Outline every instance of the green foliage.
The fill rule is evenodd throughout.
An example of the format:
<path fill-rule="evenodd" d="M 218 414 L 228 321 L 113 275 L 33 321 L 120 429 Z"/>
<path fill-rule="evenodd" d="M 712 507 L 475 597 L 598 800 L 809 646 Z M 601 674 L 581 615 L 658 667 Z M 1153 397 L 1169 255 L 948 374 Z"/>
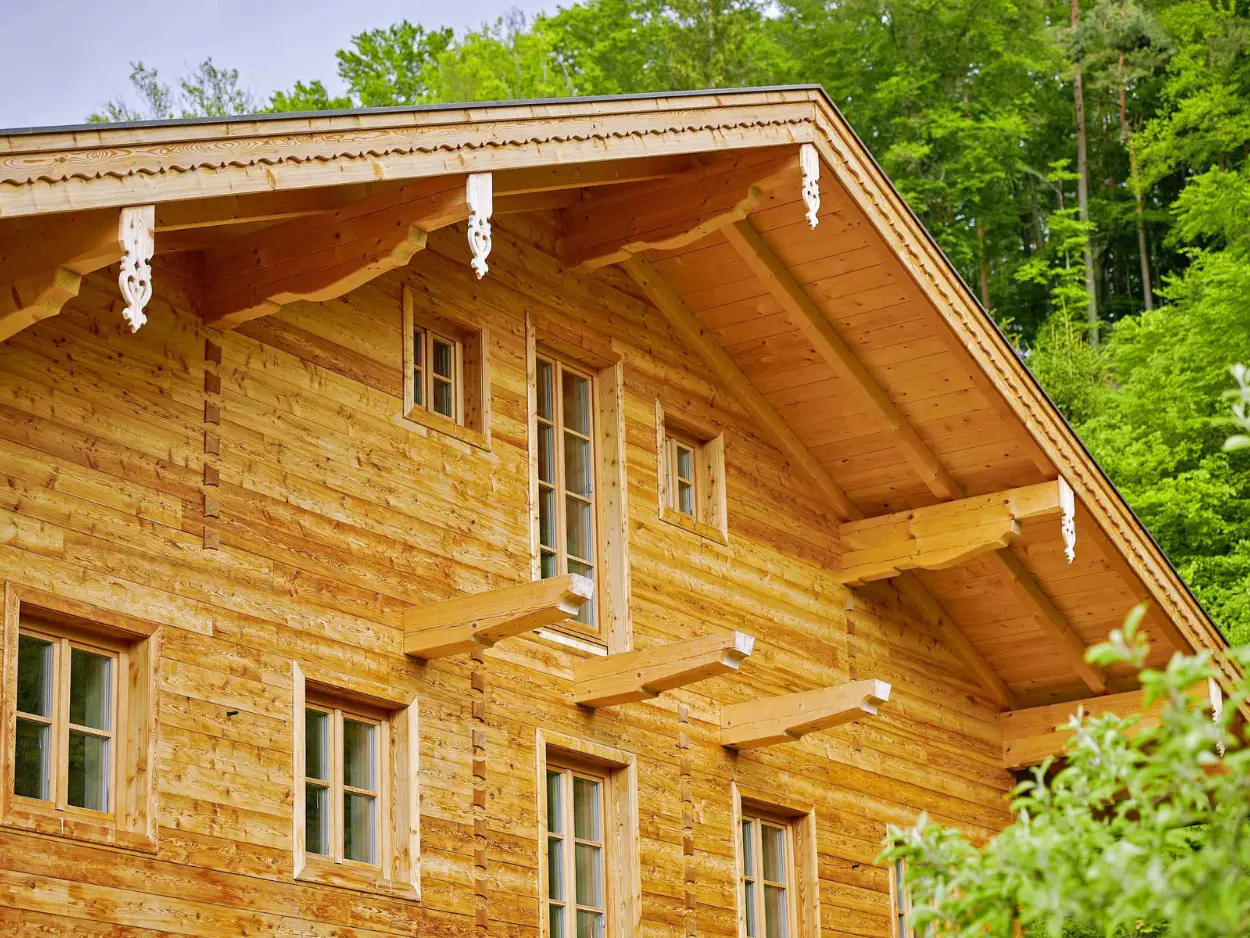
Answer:
<path fill-rule="evenodd" d="M 266 109 L 271 112 L 294 112 L 345 109 L 352 107 L 353 103 L 349 96 L 331 96 L 320 80 L 314 80 L 307 83 L 298 80 L 291 90 L 274 92 Z"/>
<path fill-rule="evenodd" d="M 985 845 L 974 845 L 960 832 L 921 821 L 908 831 L 892 827 L 886 857 L 907 859 L 917 930 L 951 938 L 1014 938 L 1022 933 L 1039 936 L 1141 936 L 1166 934 L 1188 938 L 1224 938 L 1250 931 L 1250 753 L 1237 726 L 1239 709 L 1250 694 L 1250 681 L 1242 680 L 1215 716 L 1205 712 L 1187 690 L 1215 675 L 1207 653 L 1191 657 L 1175 656 L 1165 670 L 1140 673 L 1146 701 L 1167 701 L 1158 726 L 1129 733 L 1137 718 L 1077 716 L 1067 727 L 1075 731 L 1060 769 L 1049 760 L 1013 791 L 1014 823 Z M 1105 644 L 1091 650 L 1090 658 L 1104 665 L 1123 662 L 1140 667 L 1150 649 L 1138 629 L 1142 608 Z M 1232 653 L 1243 666 L 1250 663 L 1250 649 Z"/>
<path fill-rule="evenodd" d="M 108 122 L 235 115 L 255 111 L 255 100 L 249 92 L 240 87 L 238 69 L 222 69 L 215 66 L 210 56 L 194 69 L 179 79 L 176 91 L 160 81 L 157 70 L 145 67 L 142 62 L 131 62 L 130 82 L 140 101 L 137 106 L 120 97 L 107 103 L 102 110 L 89 116 L 90 122 Z"/>

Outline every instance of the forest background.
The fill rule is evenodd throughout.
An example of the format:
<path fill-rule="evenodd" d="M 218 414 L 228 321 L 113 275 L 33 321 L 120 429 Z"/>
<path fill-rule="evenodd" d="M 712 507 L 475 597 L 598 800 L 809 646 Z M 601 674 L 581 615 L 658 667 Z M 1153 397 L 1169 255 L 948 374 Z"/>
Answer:
<path fill-rule="evenodd" d="M 467 34 L 407 21 L 354 36 L 336 56 L 345 95 L 331 95 L 317 75 L 259 100 L 234 70 L 206 61 L 170 86 L 139 62 L 132 65 L 135 99 L 110 101 L 92 120 L 114 120 L 806 83 L 822 84 L 1233 643 L 1250 641 L 1250 449 L 1228 451 L 1230 364 L 1250 361 L 1250 0 L 586 0 L 530 20 L 516 11 Z"/>

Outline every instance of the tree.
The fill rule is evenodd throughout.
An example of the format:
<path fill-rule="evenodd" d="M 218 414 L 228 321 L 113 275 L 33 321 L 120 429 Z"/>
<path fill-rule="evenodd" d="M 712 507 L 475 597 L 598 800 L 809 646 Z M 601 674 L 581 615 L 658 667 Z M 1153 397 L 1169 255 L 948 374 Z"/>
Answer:
<path fill-rule="evenodd" d="M 237 115 L 256 111 L 256 102 L 251 93 L 239 86 L 239 72 L 235 69 L 219 69 L 209 56 L 196 69 L 179 79 L 176 91 L 160 81 L 156 68 L 148 68 L 141 62 L 131 62 L 130 81 L 141 102 L 137 106 L 120 97 L 108 102 L 101 111 L 91 114 L 87 120 L 94 122 L 108 122 Z"/>
<path fill-rule="evenodd" d="M 1089 225 L 1088 164 L 1088 149 L 1083 86 L 1083 67 L 1077 58 L 1073 63 L 1073 87 L 1075 130 L 1077 145 L 1077 169 L 1079 218 L 1082 223 Z M 1097 286 L 1095 279 L 1091 234 L 1086 233 L 1083 246 L 1083 256 L 1085 271 L 1087 318 L 1091 326 L 1088 338 L 1091 345 L 1096 347 L 1099 342 L 1098 328 Z M 1070 0 L 1070 29 L 1075 35 L 1080 22 L 1079 0 Z"/>
<path fill-rule="evenodd" d="M 975 846 L 960 832 L 921 821 L 906 831 L 891 826 L 885 858 L 906 860 L 917 935 L 932 927 L 935 935 L 964 938 L 1015 938 L 1020 935 L 1144 936 L 1166 934 L 1191 938 L 1225 938 L 1250 931 L 1250 752 L 1237 728 L 1238 711 L 1250 695 L 1250 680 L 1242 679 L 1217 713 L 1206 713 L 1187 689 L 1214 676 L 1208 652 L 1174 657 L 1165 670 L 1140 672 L 1146 701 L 1166 700 L 1159 727 L 1134 730 L 1135 718 L 1077 716 L 1066 728 L 1074 730 L 1061 768 L 1049 760 L 1013 791 L 1014 823 L 987 843 Z M 1128 663 L 1140 668 L 1150 647 L 1137 628 L 1145 608 L 1139 608 L 1106 644 L 1090 650 L 1089 658 L 1101 664 Z M 1250 664 L 1250 649 L 1230 652 L 1243 668 Z"/>

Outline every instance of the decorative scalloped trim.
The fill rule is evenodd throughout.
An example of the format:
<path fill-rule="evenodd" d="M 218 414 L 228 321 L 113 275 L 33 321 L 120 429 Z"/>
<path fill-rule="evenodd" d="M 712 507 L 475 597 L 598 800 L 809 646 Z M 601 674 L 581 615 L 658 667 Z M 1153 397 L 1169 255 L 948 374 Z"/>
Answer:
<path fill-rule="evenodd" d="M 894 250 L 905 253 L 914 269 L 920 271 L 957 321 L 953 323 L 968 344 L 975 346 L 992 368 L 996 379 L 1027 411 L 1026 423 L 1032 432 L 1045 438 L 1056 455 L 1048 457 L 1060 462 L 1062 475 L 1096 505 L 1136 560 L 1139 576 L 1155 585 L 1156 598 L 1166 600 L 1173 621 L 1187 623 L 1196 646 L 1211 648 L 1226 664 L 1231 664 L 1219 646 L 1212 646 L 1205 635 L 1209 621 L 1204 611 L 1194 606 L 1166 576 L 1161 576 L 1156 568 L 1160 560 L 1143 548 L 1144 533 L 1131 524 L 1126 524 L 1123 506 L 1114 504 L 1101 491 L 1106 479 L 1073 456 L 1074 443 L 1057 430 L 1053 410 L 1040 401 L 1036 392 L 1003 363 L 1002 353 L 979 318 L 984 315 L 976 304 L 957 290 L 950 289 L 935 268 L 943 261 L 935 260 L 916 249 L 917 235 L 900 223 L 898 214 L 869 172 L 860 172 L 857 156 L 853 159 L 841 135 L 833 132 L 828 124 L 819 121 L 825 139 L 846 171 L 869 201 L 876 216 L 895 236 Z M 928 238 L 922 230 L 919 238 Z"/>
<path fill-rule="evenodd" d="M 88 181 L 105 178 L 122 179 L 133 176 L 158 176 L 166 174 L 233 168 L 265 167 L 312 162 L 330 163 L 339 160 L 377 159 L 395 156 L 537 146 L 704 132 L 719 132 L 766 127 L 791 126 L 815 123 L 812 116 L 801 117 L 676 124 L 602 133 L 577 133 L 518 136 L 425 145 L 398 145 L 375 148 L 364 146 L 327 153 L 291 154 L 272 158 L 261 156 L 245 159 L 199 158 L 190 162 L 120 170 L 102 169 L 92 173 L 86 169 L 52 172 L 53 166 L 42 167 L 25 175 L 0 178 L 0 185 L 21 187 L 41 182 L 54 184 L 74 180 Z M 270 138 L 269 143 L 278 150 L 284 146 L 308 147 L 329 141 L 330 134 L 310 134 L 295 138 Z M 122 151 L 134 155 L 148 154 L 156 158 L 176 159 L 176 147 L 154 146 L 149 148 L 127 148 Z M 96 147 L 75 157 L 79 161 L 104 160 L 119 151 Z M 227 138 L 212 142 L 218 147 L 232 142 Z M 45 157 L 48 163 L 64 161 Z M 591 125 L 600 121 L 585 119 Z M 254 144 L 257 138 L 247 141 Z"/>

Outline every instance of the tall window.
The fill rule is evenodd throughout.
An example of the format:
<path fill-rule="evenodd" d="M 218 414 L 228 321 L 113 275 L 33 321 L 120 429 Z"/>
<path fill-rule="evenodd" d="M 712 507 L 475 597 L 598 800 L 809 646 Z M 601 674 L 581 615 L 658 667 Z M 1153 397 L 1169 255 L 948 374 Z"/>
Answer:
<path fill-rule="evenodd" d="M 894 924 L 894 938 L 914 938 L 915 933 L 910 924 L 911 912 L 911 904 L 909 892 L 906 883 L 906 864 L 904 860 L 898 859 L 894 861 L 892 872 L 892 896 Z"/>
<path fill-rule="evenodd" d="M 384 723 L 378 715 L 367 715 L 313 702 L 305 709 L 305 851 L 335 860 L 377 865 L 379 834 L 380 755 L 383 745 Z"/>
<path fill-rule="evenodd" d="M 602 938 L 605 932 L 606 908 L 605 794 L 606 776 L 549 764 L 546 775 L 547 821 L 547 901 L 550 938 Z"/>
<path fill-rule="evenodd" d="M 794 910 L 794 856 L 790 824 L 764 817 L 743 814 L 741 822 L 741 898 L 746 938 L 789 938 L 793 934 Z"/>
<path fill-rule="evenodd" d="M 540 355 L 536 361 L 536 390 L 537 458 L 540 573 L 545 578 L 571 572 L 595 579 L 596 545 L 594 382 L 591 375 L 550 357 Z M 593 628 L 598 621 L 594 598 L 581 607 L 576 620 Z"/>
<path fill-rule="evenodd" d="M 119 661 L 126 653 L 121 649 L 39 629 L 33 621 L 20 629 L 18 642 L 13 794 L 19 797 L 52 804 L 59 809 L 72 808 L 105 814 L 115 811 L 117 770 L 117 736 L 119 729 L 117 675 L 127 670 Z"/>

